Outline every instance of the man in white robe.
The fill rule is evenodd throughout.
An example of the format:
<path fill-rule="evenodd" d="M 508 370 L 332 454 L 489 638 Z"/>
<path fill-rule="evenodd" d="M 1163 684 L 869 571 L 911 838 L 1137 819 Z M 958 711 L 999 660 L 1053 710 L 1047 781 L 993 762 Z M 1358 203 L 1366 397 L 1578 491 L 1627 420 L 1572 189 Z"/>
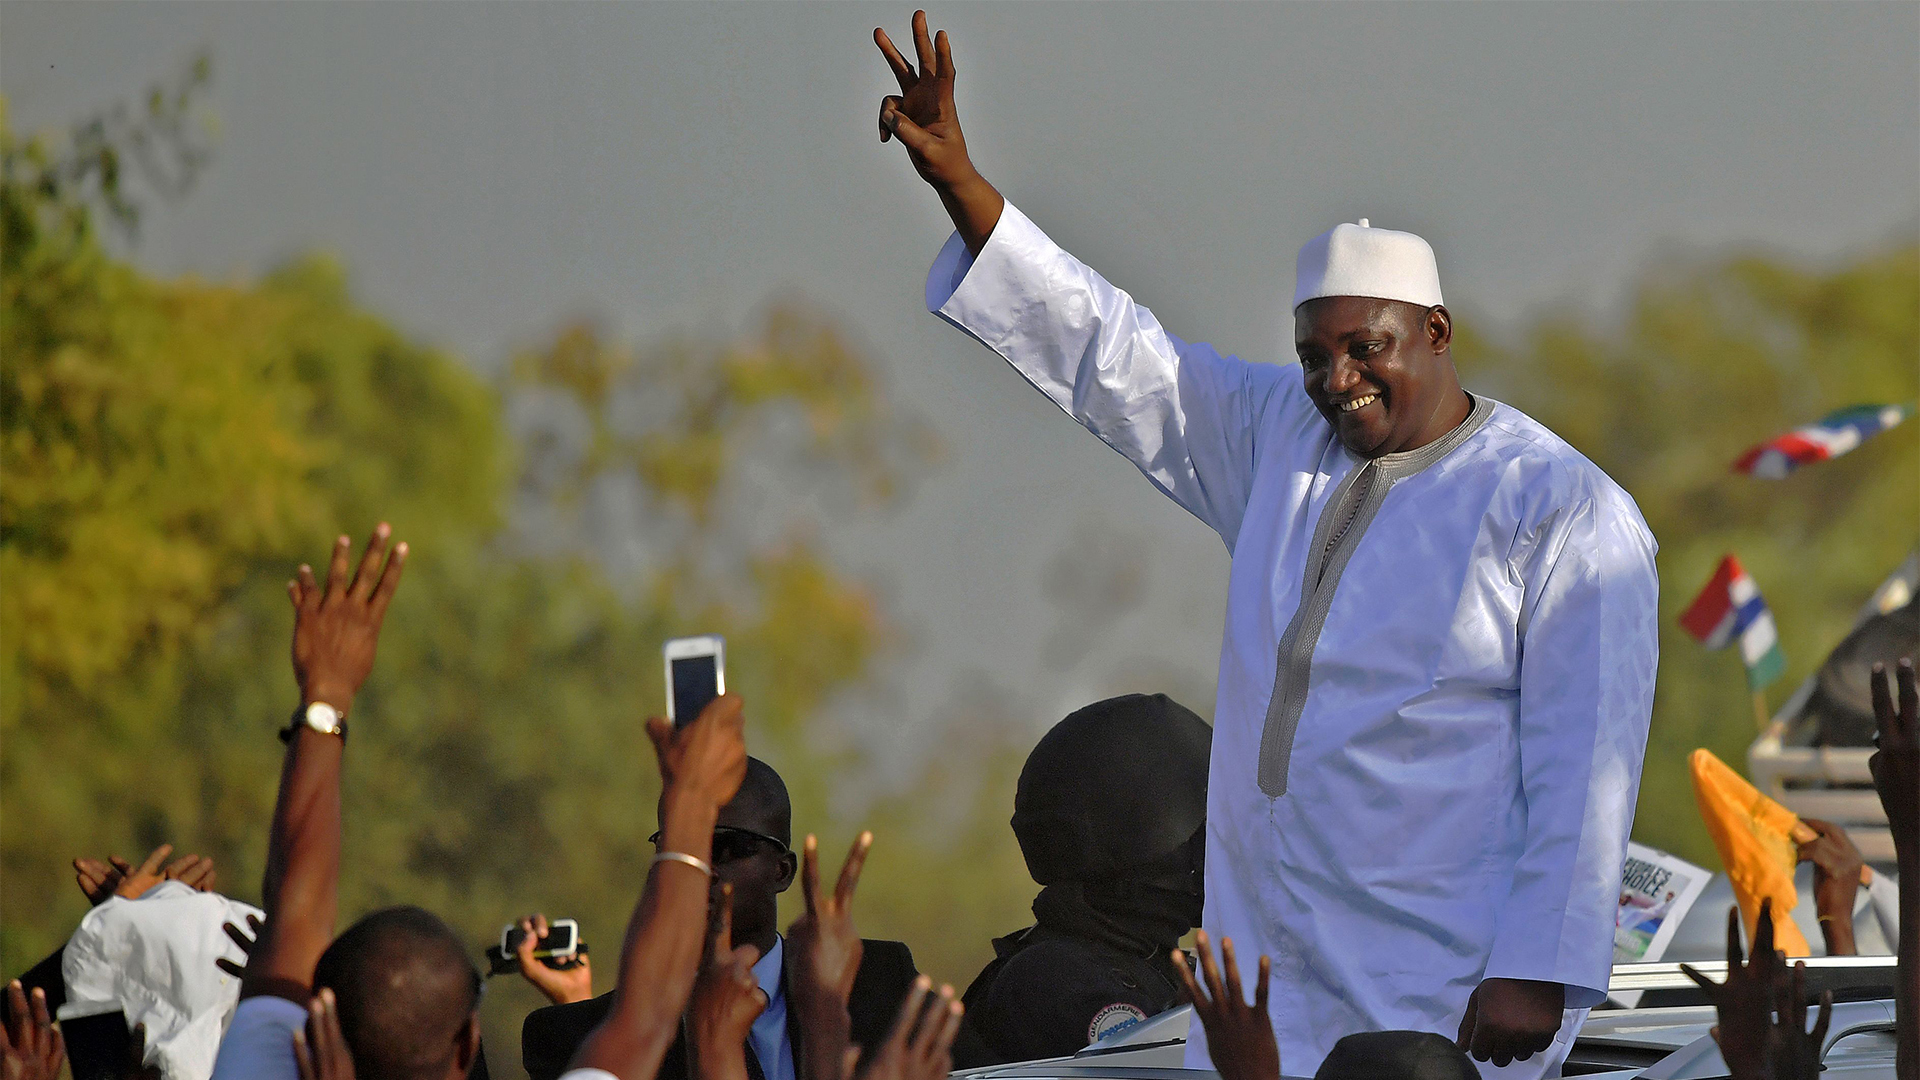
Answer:
<path fill-rule="evenodd" d="M 1295 313 L 1300 369 L 1240 360 L 1174 337 L 1142 306 L 1063 250 L 981 178 L 968 159 L 953 106 L 951 48 L 915 13 L 916 67 L 875 31 L 903 92 L 882 102 L 881 139 L 898 137 L 957 225 L 926 280 L 927 307 L 990 348 L 1224 539 L 1232 558 L 1210 770 L 1204 928 L 1273 959 L 1269 1004 L 1286 1074 L 1310 1075 L 1340 1036 L 1363 1030 L 1416 1029 L 1456 1036 L 1493 1075 L 1538 1076 L 1559 1066 L 1587 1009 L 1605 998 L 1621 872 L 1645 747 L 1657 657 L 1655 543 L 1630 497 L 1568 444 L 1517 410 L 1459 387 L 1430 247 L 1409 234 L 1342 225 L 1302 249 Z M 1209 1063 L 1199 1024 L 1190 1033 L 1188 1064 Z"/>

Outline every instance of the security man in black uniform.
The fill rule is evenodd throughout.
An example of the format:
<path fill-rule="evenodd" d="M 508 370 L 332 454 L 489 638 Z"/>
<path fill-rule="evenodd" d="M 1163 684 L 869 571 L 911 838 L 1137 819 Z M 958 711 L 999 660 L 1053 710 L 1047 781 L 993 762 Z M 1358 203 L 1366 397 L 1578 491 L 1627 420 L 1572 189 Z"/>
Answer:
<path fill-rule="evenodd" d="M 1186 1001 L 1168 957 L 1176 942 L 1201 921 L 1204 829 L 1211 728 L 1195 714 L 1163 695 L 1129 695 L 1095 703 L 1063 719 L 1033 749 L 1019 778 L 1012 825 L 1031 875 L 1043 888 L 1032 904 L 1036 925 L 994 941 L 996 955 L 964 994 L 965 1017 L 952 1053 L 956 1069 L 1069 1055 L 1102 1038 Z"/>

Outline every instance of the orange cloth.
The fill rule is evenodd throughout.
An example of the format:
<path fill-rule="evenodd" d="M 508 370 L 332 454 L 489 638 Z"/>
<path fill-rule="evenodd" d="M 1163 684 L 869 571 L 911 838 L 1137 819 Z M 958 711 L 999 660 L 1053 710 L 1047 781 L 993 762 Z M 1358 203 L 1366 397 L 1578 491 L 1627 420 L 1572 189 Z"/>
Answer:
<path fill-rule="evenodd" d="M 1749 944 L 1755 938 L 1762 899 L 1772 899 L 1775 947 L 1790 957 L 1810 956 L 1809 944 L 1789 916 L 1798 901 L 1793 872 L 1798 859 L 1798 841 L 1814 835 L 1795 814 L 1763 794 L 1706 749 L 1696 749 L 1689 758 L 1695 794 L 1703 819 L 1724 863 L 1743 917 Z"/>

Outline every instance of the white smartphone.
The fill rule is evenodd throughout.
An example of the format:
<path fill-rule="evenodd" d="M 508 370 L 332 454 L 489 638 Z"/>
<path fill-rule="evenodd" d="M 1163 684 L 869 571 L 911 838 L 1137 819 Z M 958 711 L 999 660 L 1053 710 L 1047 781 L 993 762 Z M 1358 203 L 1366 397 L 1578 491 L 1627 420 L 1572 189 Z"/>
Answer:
<path fill-rule="evenodd" d="M 718 634 L 670 639 L 663 646 L 668 717 L 676 727 L 683 727 L 694 720 L 711 701 L 725 692 L 724 671 L 724 640 Z"/>

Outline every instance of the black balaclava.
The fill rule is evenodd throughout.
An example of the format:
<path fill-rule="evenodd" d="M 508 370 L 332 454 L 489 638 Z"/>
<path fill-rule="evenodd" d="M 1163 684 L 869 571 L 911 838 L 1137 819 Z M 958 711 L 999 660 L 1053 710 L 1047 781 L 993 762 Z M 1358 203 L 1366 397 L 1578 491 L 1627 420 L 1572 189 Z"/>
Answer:
<path fill-rule="evenodd" d="M 1883 662 L 1890 671 L 1900 657 L 1913 656 L 1920 647 L 1920 595 L 1896 610 L 1872 616 L 1861 623 L 1831 653 L 1818 672 L 1815 692 L 1805 710 L 1816 721 L 1815 740 L 1818 745 L 1862 747 L 1872 746 L 1877 727 L 1871 703 L 1871 666 Z"/>
<path fill-rule="evenodd" d="M 1198 716 L 1163 695 L 1130 695 L 1098 702 L 1069 715 L 1045 735 L 1030 755 L 1018 781 L 1012 825 L 1033 879 L 1044 887 L 1032 905 L 1038 925 L 1144 956 L 1167 951 L 1200 920 L 1207 775 L 1212 731 Z"/>
<path fill-rule="evenodd" d="M 1377 1031 L 1348 1035 L 1338 1041 L 1315 1074 L 1315 1080 L 1479 1080 L 1479 1072 L 1467 1055 L 1445 1036 L 1429 1032 L 1399 1031 Z"/>

